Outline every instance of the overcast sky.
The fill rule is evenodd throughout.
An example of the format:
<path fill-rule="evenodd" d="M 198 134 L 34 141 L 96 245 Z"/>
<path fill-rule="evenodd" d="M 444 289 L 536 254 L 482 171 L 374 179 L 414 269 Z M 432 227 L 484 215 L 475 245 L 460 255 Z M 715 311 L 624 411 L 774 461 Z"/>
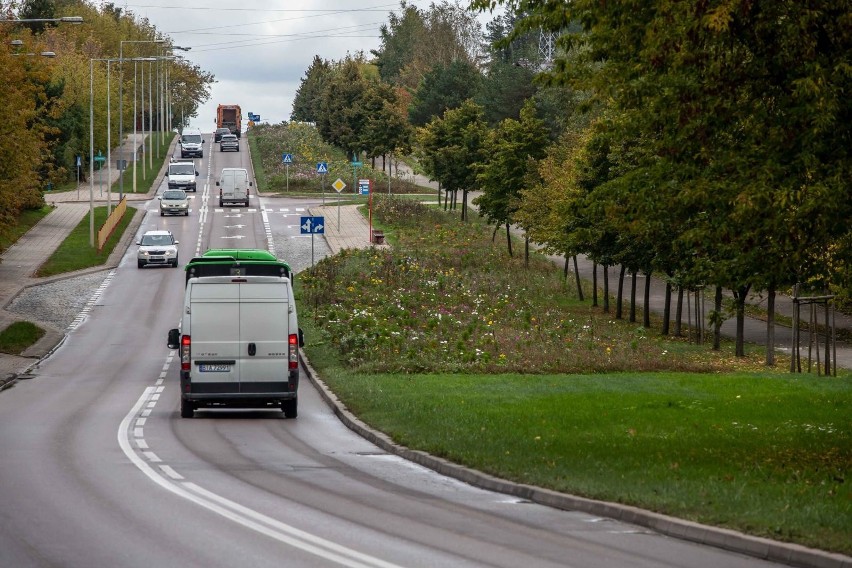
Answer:
<path fill-rule="evenodd" d="M 378 0 L 247 0 L 227 2 L 223 0 L 184 0 L 180 2 L 161 0 L 116 0 L 116 5 L 147 19 L 162 33 L 170 37 L 175 45 L 192 48 L 184 56 L 199 67 L 215 76 L 210 99 L 200 107 L 191 125 L 205 132 L 213 131 L 217 104 L 239 104 L 245 121 L 249 112 L 260 115 L 262 121 L 272 123 L 289 120 L 295 93 L 316 54 L 325 60 L 341 61 L 347 54 L 362 51 L 370 58 L 370 50 L 379 48 L 379 27 L 388 22 L 389 12 L 399 12 L 401 3 Z M 426 11 L 431 0 L 408 0 L 410 4 Z M 478 17 L 483 24 L 493 18 L 486 13 Z"/>

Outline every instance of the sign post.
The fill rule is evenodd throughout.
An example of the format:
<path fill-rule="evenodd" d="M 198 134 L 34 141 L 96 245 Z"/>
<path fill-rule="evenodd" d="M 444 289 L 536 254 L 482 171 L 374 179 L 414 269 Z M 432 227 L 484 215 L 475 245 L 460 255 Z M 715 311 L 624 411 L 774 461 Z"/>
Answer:
<path fill-rule="evenodd" d="M 314 234 L 324 234 L 324 216 L 302 216 L 300 223 L 300 234 L 311 234 L 311 248 L 312 252 L 311 257 L 311 265 L 313 268 L 314 262 Z"/>
<path fill-rule="evenodd" d="M 324 182 L 325 176 L 328 172 L 328 162 L 318 162 L 316 168 L 317 174 L 321 175 L 321 181 L 322 201 L 323 205 L 325 204 L 324 191 Z"/>
<path fill-rule="evenodd" d="M 99 177 L 100 195 L 103 195 L 103 181 L 104 183 L 103 174 L 103 164 L 106 160 L 106 157 L 103 156 L 101 150 L 99 150 L 97 156 L 94 157 L 94 161 L 98 163 Z"/>
<path fill-rule="evenodd" d="M 337 202 L 338 208 L 337 206 L 338 219 L 337 223 L 338 231 L 340 230 L 340 195 L 342 191 L 346 186 L 345 182 L 341 181 L 343 180 L 339 178 L 332 184 L 332 186 L 338 194 Z"/>
<path fill-rule="evenodd" d="M 368 241 L 373 243 L 372 218 L 372 193 L 371 188 L 372 180 L 368 179 L 360 179 L 358 182 L 358 193 L 362 195 L 368 195 L 368 203 L 369 235 Z"/>
<path fill-rule="evenodd" d="M 282 160 L 285 165 L 286 189 L 287 192 L 289 192 L 289 166 L 293 161 L 293 155 L 290 153 L 284 153 L 282 156 Z"/>
<path fill-rule="evenodd" d="M 77 178 L 77 198 L 79 202 L 80 196 L 80 176 L 81 160 L 81 156 L 77 156 L 76 158 Z"/>
<path fill-rule="evenodd" d="M 363 163 L 357 159 L 357 154 L 353 152 L 353 159 L 351 163 L 353 170 L 353 185 L 357 192 L 357 168 L 363 165 Z"/>

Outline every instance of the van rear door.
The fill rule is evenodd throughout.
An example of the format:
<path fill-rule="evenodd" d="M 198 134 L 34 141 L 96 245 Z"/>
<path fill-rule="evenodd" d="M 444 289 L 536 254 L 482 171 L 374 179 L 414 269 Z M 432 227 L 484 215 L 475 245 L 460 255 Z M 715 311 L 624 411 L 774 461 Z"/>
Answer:
<path fill-rule="evenodd" d="M 191 335 L 192 346 L 191 355 L 192 382 L 198 386 L 193 389 L 202 392 L 239 392 L 240 310 L 240 292 L 239 285 L 198 281 L 192 286 L 190 303 Z"/>
<path fill-rule="evenodd" d="M 240 284 L 240 359 L 240 393 L 284 392 L 288 391 L 288 360 L 289 308 L 290 300 L 286 284 L 279 282 L 252 282 Z"/>

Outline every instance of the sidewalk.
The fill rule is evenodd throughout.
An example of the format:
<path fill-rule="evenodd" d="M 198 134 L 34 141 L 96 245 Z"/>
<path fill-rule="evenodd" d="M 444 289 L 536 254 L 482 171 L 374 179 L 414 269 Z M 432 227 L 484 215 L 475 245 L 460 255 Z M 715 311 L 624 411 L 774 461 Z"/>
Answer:
<path fill-rule="evenodd" d="M 84 184 L 77 190 L 45 194 L 45 202 L 55 207 L 48 215 L 3 253 L 0 265 L 0 331 L 17 321 L 31 321 L 46 331 L 42 338 L 19 356 L 0 353 L 0 390 L 9 381 L 19 375 L 26 375 L 33 366 L 59 346 L 65 338 L 65 330 L 9 312 L 6 308 L 25 288 L 64 279 L 111 269 L 117 266 L 136 232 L 142 218 L 128 228 L 105 265 L 47 278 L 37 278 L 34 274 L 89 212 L 91 184 Z M 99 172 L 94 175 L 94 189 L 90 199 L 100 207 L 110 201 L 115 205 L 119 203 L 118 194 L 109 195 L 105 188 L 119 179 L 119 171 L 113 168 L 108 186 L 106 180 L 107 170 L 104 170 L 103 191 L 99 183 Z M 126 138 L 123 149 L 125 156 L 132 156 L 134 147 L 138 147 L 145 140 L 145 135 L 137 134 L 135 141 L 132 134 Z M 148 193 L 132 193 L 132 183 L 125 179 L 125 197 L 130 201 L 144 201 L 151 198 Z M 158 165 L 155 157 L 155 167 L 160 167 L 163 176 L 164 164 L 162 156 Z M 118 148 L 112 151 L 113 160 L 117 159 L 122 148 Z"/>

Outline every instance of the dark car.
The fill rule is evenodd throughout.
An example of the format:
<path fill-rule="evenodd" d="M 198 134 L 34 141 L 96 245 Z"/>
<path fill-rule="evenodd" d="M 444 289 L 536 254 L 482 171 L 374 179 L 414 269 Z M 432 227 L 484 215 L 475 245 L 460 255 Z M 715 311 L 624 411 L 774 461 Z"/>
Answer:
<path fill-rule="evenodd" d="M 214 133 L 214 142 L 220 142 L 223 135 L 231 134 L 230 130 L 227 128 L 217 128 Z"/>

